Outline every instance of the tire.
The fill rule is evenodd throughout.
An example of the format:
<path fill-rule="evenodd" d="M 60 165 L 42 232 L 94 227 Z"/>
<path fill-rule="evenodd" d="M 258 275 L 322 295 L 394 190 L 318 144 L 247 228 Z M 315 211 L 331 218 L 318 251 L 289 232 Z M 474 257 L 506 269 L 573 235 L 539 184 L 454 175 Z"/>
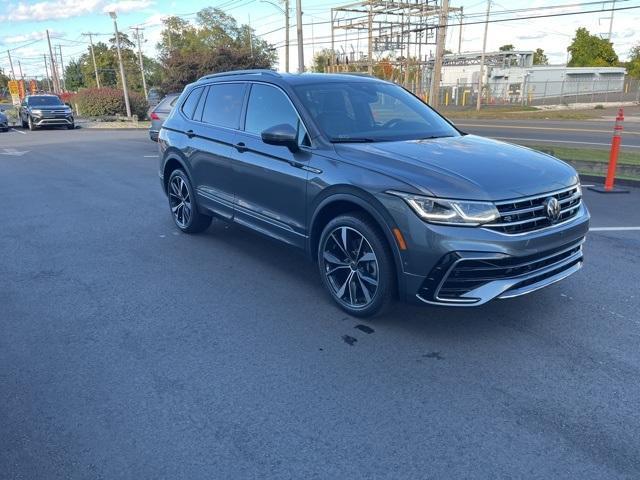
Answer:
<path fill-rule="evenodd" d="M 68 131 L 69 130 L 71 130 L 75 129 L 75 124 L 71 124 L 67 126 Z"/>
<path fill-rule="evenodd" d="M 30 115 L 28 118 L 28 127 L 30 131 L 34 131 L 37 128 L 33 122 L 33 121 Z"/>
<path fill-rule="evenodd" d="M 167 195 L 172 216 L 176 225 L 182 232 L 191 234 L 202 232 L 208 228 L 212 221 L 211 217 L 200 213 L 195 202 L 195 196 L 189 179 L 183 170 L 177 169 L 172 172 L 168 182 Z"/>
<path fill-rule="evenodd" d="M 23 128 L 27 128 L 28 126 L 27 121 L 26 123 L 23 119 L 22 121 L 22 116 L 20 120 L 21 120 L 22 129 Z"/>
<path fill-rule="evenodd" d="M 318 265 L 323 285 L 335 302 L 346 312 L 357 317 L 368 317 L 382 313 L 392 304 L 395 291 L 395 269 L 392 254 L 386 240 L 375 223 L 367 215 L 357 212 L 337 216 L 325 226 L 321 235 L 318 250 Z"/>

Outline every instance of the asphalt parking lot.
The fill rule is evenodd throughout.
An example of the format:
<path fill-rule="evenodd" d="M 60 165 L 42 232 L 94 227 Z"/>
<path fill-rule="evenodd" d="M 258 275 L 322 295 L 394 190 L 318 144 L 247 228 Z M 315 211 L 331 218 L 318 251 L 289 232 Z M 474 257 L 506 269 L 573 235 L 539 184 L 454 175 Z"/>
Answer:
<path fill-rule="evenodd" d="M 561 283 L 524 297 L 461 310 L 400 305 L 385 317 L 365 322 L 345 316 L 324 293 L 314 266 L 300 253 L 238 227 L 216 223 L 203 235 L 186 236 L 174 227 L 157 177 L 157 147 L 140 131 L 59 130 L 0 134 L 0 479 L 130 479 L 369 478 L 418 479 L 483 478 L 640 478 L 640 231 L 616 229 L 640 226 L 640 189 L 625 195 L 601 195 L 584 189 L 593 217 L 584 270 Z"/>

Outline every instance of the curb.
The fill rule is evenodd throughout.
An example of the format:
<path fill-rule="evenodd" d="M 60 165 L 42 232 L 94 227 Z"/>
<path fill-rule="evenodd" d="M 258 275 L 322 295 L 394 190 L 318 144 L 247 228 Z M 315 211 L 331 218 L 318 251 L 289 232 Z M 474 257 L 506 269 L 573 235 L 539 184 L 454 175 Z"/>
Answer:
<path fill-rule="evenodd" d="M 615 178 L 615 185 L 620 185 L 633 187 L 640 188 L 640 180 L 629 179 L 621 178 Z M 586 181 L 591 182 L 595 182 L 604 184 L 605 176 L 600 176 L 588 174 L 578 174 L 582 182 Z"/>

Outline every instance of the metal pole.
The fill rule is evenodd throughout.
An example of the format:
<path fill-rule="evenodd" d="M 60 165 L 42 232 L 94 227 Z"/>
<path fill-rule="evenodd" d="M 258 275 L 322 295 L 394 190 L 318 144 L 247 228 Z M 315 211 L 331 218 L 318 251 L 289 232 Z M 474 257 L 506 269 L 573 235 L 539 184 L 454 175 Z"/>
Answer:
<path fill-rule="evenodd" d="M 21 67 L 21 63 L 19 59 L 17 62 L 18 64 L 20 76 L 20 77 L 24 82 L 24 77 L 23 72 Z"/>
<path fill-rule="evenodd" d="M 58 45 L 60 60 L 61 71 L 62 87 L 65 92 L 66 90 L 66 86 L 65 71 L 62 54 L 61 45 Z"/>
<path fill-rule="evenodd" d="M 115 12 L 110 12 L 109 14 L 113 20 L 114 25 L 116 45 L 121 77 L 123 91 L 124 95 L 126 111 L 127 117 L 131 117 L 131 111 L 128 92 L 124 67 L 122 60 L 117 22 L 117 16 Z"/>
<path fill-rule="evenodd" d="M 445 46 L 446 38 L 446 31 L 448 20 L 449 0 L 443 0 L 440 8 L 439 23 L 437 31 L 437 40 L 436 55 L 434 63 L 434 68 L 431 79 L 430 98 L 430 105 L 434 108 L 438 108 L 440 98 L 440 91 L 441 73 Z"/>
<path fill-rule="evenodd" d="M 298 61 L 298 72 L 303 74 L 304 70 L 303 30 L 302 19 L 302 13 L 301 0 L 296 0 L 296 19 L 297 39 Z"/>
<path fill-rule="evenodd" d="M 478 86 L 478 92 L 477 99 L 476 110 L 479 111 L 481 107 L 482 87 L 483 79 L 486 48 L 488 30 L 489 16 L 490 16 L 491 0 L 487 0 L 487 5 L 485 27 L 484 31 L 483 46 L 481 57 L 480 69 L 479 73 Z"/>
<path fill-rule="evenodd" d="M 10 52 L 10 50 L 7 50 L 7 54 L 9 59 L 10 66 L 13 80 L 15 80 L 16 79 L 14 69 Z"/>
<path fill-rule="evenodd" d="M 612 32 L 613 22 L 614 13 L 615 9 L 615 0 L 613 0 L 611 10 L 610 22 L 608 35 L 608 39 L 611 43 Z"/>
<path fill-rule="evenodd" d="M 136 36 L 138 47 L 138 56 L 141 75 L 142 79 L 143 87 L 145 98 L 147 98 L 147 88 L 144 70 L 142 53 L 141 50 L 141 37 L 140 33 L 141 27 L 130 27 L 136 32 Z"/>
<path fill-rule="evenodd" d="M 89 36 L 90 42 L 90 49 L 93 63 L 96 82 L 97 88 L 100 88 L 100 83 L 97 66 L 95 58 L 93 41 L 92 40 L 92 33 L 86 33 L 88 34 L 83 34 Z"/>
<path fill-rule="evenodd" d="M 462 53 L 461 52 L 462 35 L 463 19 L 463 8 L 461 5 L 460 10 L 460 16 L 459 35 L 458 50 L 458 54 Z"/>
<path fill-rule="evenodd" d="M 334 12 L 332 7 L 330 14 L 331 12 L 331 66 L 334 66 L 336 62 L 335 47 L 334 23 Z"/>
<path fill-rule="evenodd" d="M 290 70 L 290 13 L 289 0 L 284 0 L 285 16 L 285 71 L 288 73 Z"/>
<path fill-rule="evenodd" d="M 44 63 L 45 67 L 46 78 L 47 84 L 47 88 L 50 93 L 51 90 L 51 85 L 49 76 L 49 72 L 47 62 L 46 54 L 43 54 Z"/>
<path fill-rule="evenodd" d="M 46 30 L 48 45 L 50 56 L 50 62 L 53 79 L 53 85 L 54 93 L 60 93 L 60 86 L 57 71 L 55 59 L 53 52 L 52 46 L 51 45 L 50 38 L 48 30 Z"/>

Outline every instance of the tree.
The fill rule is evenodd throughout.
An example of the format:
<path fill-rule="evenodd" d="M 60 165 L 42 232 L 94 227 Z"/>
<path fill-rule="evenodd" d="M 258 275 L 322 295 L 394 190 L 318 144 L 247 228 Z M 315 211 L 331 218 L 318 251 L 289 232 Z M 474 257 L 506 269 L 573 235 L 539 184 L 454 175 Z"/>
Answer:
<path fill-rule="evenodd" d="M 82 70 L 82 65 L 79 60 L 71 60 L 67 65 L 64 72 L 65 84 L 67 90 L 74 92 L 81 88 L 86 86 L 84 79 L 84 74 Z"/>
<path fill-rule="evenodd" d="M 582 27 L 577 29 L 572 42 L 567 49 L 571 56 L 567 66 L 574 67 L 597 67 L 614 66 L 618 65 L 619 61 L 618 57 L 614 50 L 611 42 L 596 35 L 591 35 L 586 28 Z"/>
<path fill-rule="evenodd" d="M 627 71 L 629 75 L 636 78 L 640 78 L 640 43 L 631 49 L 630 54 L 629 60 L 626 65 Z"/>
<path fill-rule="evenodd" d="M 533 60 L 533 64 L 536 65 L 547 65 L 549 64 L 548 57 L 544 54 L 544 50 L 540 48 L 538 48 L 534 51 Z"/>
<path fill-rule="evenodd" d="M 311 68 L 312 72 L 319 73 L 324 73 L 326 68 L 330 63 L 332 57 L 332 53 L 331 49 L 325 48 L 315 53 L 312 64 Z"/>
<path fill-rule="evenodd" d="M 510 44 L 506 44 L 499 47 L 499 51 L 503 52 L 514 51 L 515 49 L 514 45 Z"/>
<path fill-rule="evenodd" d="M 2 91 L 8 87 L 8 83 L 10 79 L 4 72 L 0 67 L 0 92 Z"/>
<path fill-rule="evenodd" d="M 277 60 L 276 50 L 265 41 L 255 35 L 255 31 L 247 25 L 239 25 L 235 19 L 220 9 L 208 7 L 199 11 L 196 16 L 195 25 L 177 17 L 168 17 L 163 22 L 164 26 L 159 44 L 162 82 L 161 86 L 163 91 L 180 91 L 187 84 L 206 74 L 229 70 L 253 68 L 272 68 Z"/>

